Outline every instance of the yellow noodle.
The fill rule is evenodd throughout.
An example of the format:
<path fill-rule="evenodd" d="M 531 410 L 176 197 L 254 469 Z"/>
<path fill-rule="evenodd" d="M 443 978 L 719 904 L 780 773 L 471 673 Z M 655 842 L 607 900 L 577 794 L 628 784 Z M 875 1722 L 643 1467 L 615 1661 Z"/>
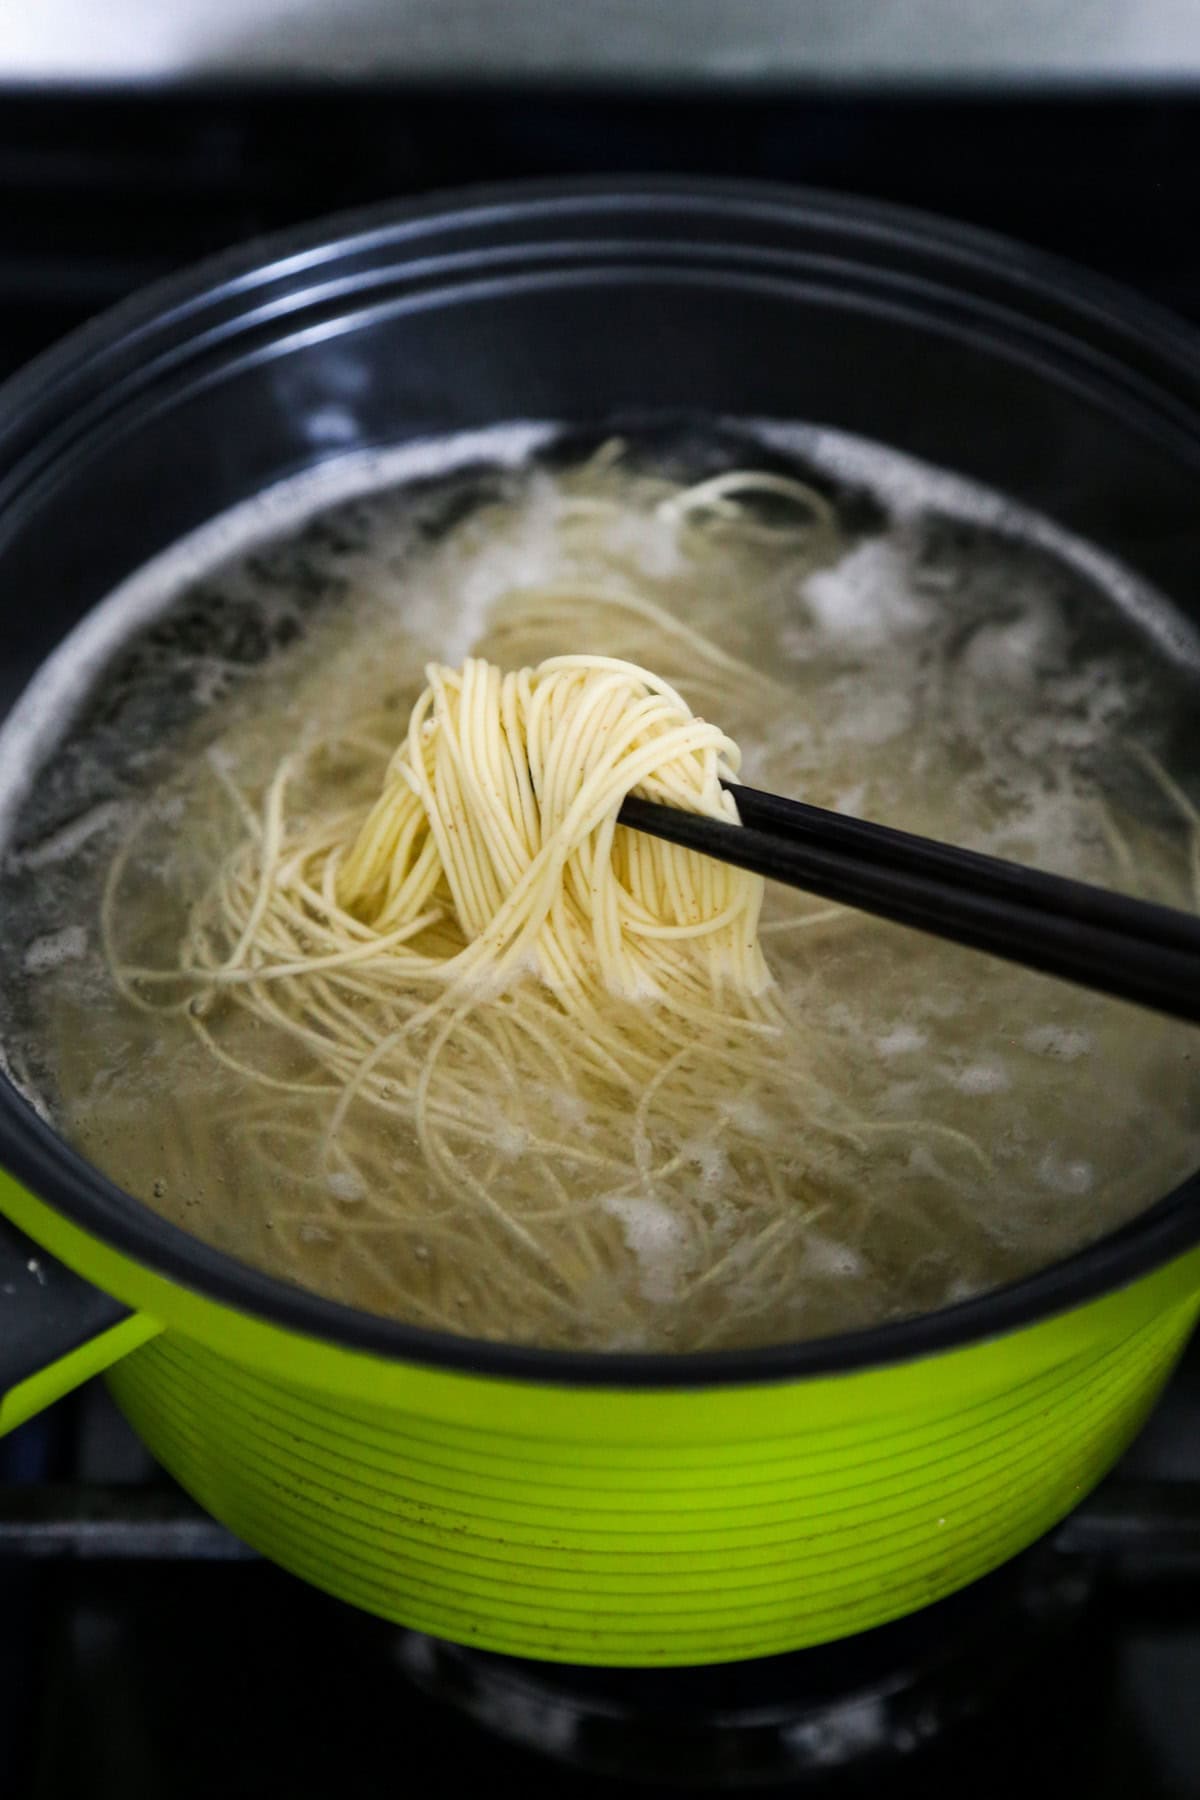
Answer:
<path fill-rule="evenodd" d="M 1086 1222 L 1038 1209 L 1025 1164 L 1006 1164 L 1003 1132 L 953 1079 L 993 1029 L 1020 1059 L 1026 997 L 1055 1030 L 1057 990 L 1038 998 L 1037 981 L 823 904 L 789 901 L 764 923 L 757 879 L 619 827 L 616 813 L 629 791 L 736 822 L 737 743 L 804 744 L 805 707 L 822 708 L 820 682 L 780 679 L 728 595 L 777 571 L 759 620 L 797 612 L 796 582 L 840 550 L 834 508 L 800 482 L 738 470 L 688 488 L 622 473 L 616 447 L 556 486 L 554 579 L 514 580 L 491 592 L 472 656 L 427 664 L 422 692 L 407 688 L 437 635 L 389 671 L 369 637 L 392 576 L 382 562 L 365 568 L 364 630 L 340 692 L 301 686 L 265 734 L 271 766 L 246 722 L 185 770 L 186 806 L 145 817 L 110 865 L 100 918 L 106 958 L 149 1056 L 158 1014 L 181 1119 L 149 1070 L 141 1094 L 88 1093 L 89 1070 L 63 1079 L 91 1154 L 189 1228 L 251 1261 L 352 1303 L 453 1331 L 546 1344 L 679 1349 L 767 1341 L 870 1322 L 990 1284 L 1083 1240 Z M 950 971 L 958 992 L 982 994 L 977 1030 L 967 1013 L 922 1054 L 926 1084 L 918 1096 L 882 1045 L 912 986 Z M 485 562 L 514 519 L 499 503 L 475 514 L 435 553 L 452 598 L 465 551 Z M 817 738 L 817 754 L 781 763 L 788 787 L 834 803 L 857 773 Z M 619 548 L 631 506 L 680 552 L 675 576 L 661 586 Z M 1142 846 L 1099 800 L 1097 824 L 1115 868 L 1132 873 Z M 1183 790 L 1166 791 L 1183 816 L 1200 900 L 1200 825 Z M 881 974 L 881 999 L 863 1008 L 867 1031 L 837 1023 L 844 997 L 870 997 Z M 1120 1020 L 1077 996 L 1073 1012 L 1116 1041 Z M 933 827 L 954 814 L 943 779 L 923 789 Z M 759 939 L 778 951 L 773 979 Z"/>

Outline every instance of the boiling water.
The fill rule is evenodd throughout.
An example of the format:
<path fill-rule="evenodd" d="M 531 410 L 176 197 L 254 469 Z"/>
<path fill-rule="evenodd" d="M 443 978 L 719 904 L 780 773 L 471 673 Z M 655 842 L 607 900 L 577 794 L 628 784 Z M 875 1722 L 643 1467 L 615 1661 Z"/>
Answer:
<path fill-rule="evenodd" d="M 783 890 L 768 894 L 763 939 L 789 1021 L 771 1076 L 715 1088 L 711 1120 L 679 1141 L 645 1119 L 616 1125 L 647 1140 L 635 1182 L 615 1178 L 614 1120 L 569 1071 L 551 1091 L 496 1087 L 487 1143 L 460 1143 L 463 1174 L 533 1230 L 561 1277 L 527 1307 L 501 1272 L 501 1233 L 485 1211 L 429 1180 L 408 1123 L 368 1120 L 369 1151 L 348 1166 L 313 1153 L 327 1096 L 252 1092 L 199 1041 L 184 1010 L 140 1012 L 117 994 L 99 942 L 100 893 L 120 845 L 140 831 L 113 909 L 122 956 L 170 967 L 188 910 L 245 824 L 227 797 L 232 785 L 255 806 L 280 755 L 368 710 L 392 718 L 398 742 L 426 663 L 477 651 L 511 667 L 575 649 L 647 660 L 644 627 L 599 599 L 564 619 L 531 588 L 630 589 L 689 623 L 731 660 L 719 682 L 679 644 L 656 642 L 658 671 L 742 743 L 749 782 L 1185 907 L 1200 905 L 1200 780 L 1185 743 L 1200 667 L 1190 628 L 1122 569 L 994 497 L 877 448 L 821 431 L 734 427 L 581 467 L 574 447 L 531 428 L 345 463 L 269 494 L 161 560 L 95 613 L 49 665 L 6 728 L 0 766 L 41 772 L 0 797 L 8 848 L 0 899 L 9 1067 L 18 1083 L 102 1168 L 176 1223 L 257 1266 L 363 1307 L 479 1335 L 611 1348 L 715 1346 L 809 1336 L 939 1306 L 1047 1263 L 1130 1218 L 1200 1161 L 1200 1061 L 1188 1028 Z M 752 517 L 748 533 L 708 510 L 683 527 L 668 503 L 678 483 L 746 466 L 796 473 L 831 504 L 831 518 Z M 281 1082 L 311 1079 L 292 1043 L 222 1014 L 210 1022 L 217 1044 Z M 386 755 L 368 745 L 293 804 L 317 810 L 377 793 Z M 527 1147 L 545 1120 L 595 1164 L 534 1165 Z"/>

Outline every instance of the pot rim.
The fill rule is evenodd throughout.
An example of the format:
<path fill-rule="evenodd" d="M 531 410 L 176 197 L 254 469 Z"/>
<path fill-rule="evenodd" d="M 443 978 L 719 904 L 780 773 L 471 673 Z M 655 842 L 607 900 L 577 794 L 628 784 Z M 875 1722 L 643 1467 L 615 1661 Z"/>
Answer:
<path fill-rule="evenodd" d="M 554 1350 L 461 1337 L 373 1315 L 270 1276 L 172 1225 L 93 1167 L 66 1143 L 0 1070 L 0 1150 L 11 1172 L 76 1226 L 169 1280 L 303 1336 L 400 1362 L 550 1385 L 685 1390 L 835 1375 L 901 1363 L 961 1348 L 1033 1325 L 1123 1287 L 1200 1244 L 1200 1171 L 1120 1229 L 1029 1276 L 940 1310 L 836 1335 L 752 1349 L 667 1353 Z M 156 332 L 176 332 L 208 307 L 239 298 L 249 307 L 275 279 L 378 245 L 417 242 L 429 226 L 531 221 L 625 207 L 726 208 L 727 216 L 847 229 L 893 249 L 919 250 L 1002 283 L 1032 311 L 1035 298 L 1073 319 L 1125 335 L 1180 372 L 1180 392 L 1195 387 L 1200 364 L 1200 333 L 1114 283 L 1005 238 L 909 209 L 827 193 L 747 182 L 678 178 L 590 179 L 475 187 L 343 213 L 231 249 L 139 292 L 50 348 L 0 387 L 0 466 L 21 458 L 23 430 L 43 407 L 68 405 L 84 371 Z M 1182 406 L 1200 428 L 1200 409 Z"/>

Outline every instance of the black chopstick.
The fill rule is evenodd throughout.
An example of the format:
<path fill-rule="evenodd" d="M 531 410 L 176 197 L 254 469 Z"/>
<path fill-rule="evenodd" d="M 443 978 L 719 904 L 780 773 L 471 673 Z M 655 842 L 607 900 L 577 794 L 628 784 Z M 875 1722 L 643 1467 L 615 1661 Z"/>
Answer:
<path fill-rule="evenodd" d="M 1200 1023 L 1200 917 L 1094 886 L 742 786 L 731 786 L 743 823 L 738 826 L 631 796 L 619 814 L 621 823 L 788 885 L 1173 1016 Z"/>

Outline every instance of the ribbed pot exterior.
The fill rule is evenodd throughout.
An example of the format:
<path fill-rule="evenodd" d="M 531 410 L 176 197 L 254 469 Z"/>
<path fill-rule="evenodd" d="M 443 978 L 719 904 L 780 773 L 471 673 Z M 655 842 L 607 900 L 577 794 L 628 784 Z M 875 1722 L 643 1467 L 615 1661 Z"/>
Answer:
<path fill-rule="evenodd" d="M 440 1637 L 532 1658 L 615 1665 L 691 1664 L 762 1656 L 853 1634 L 920 1607 L 979 1577 L 1037 1538 L 1082 1499 L 1136 1432 L 1182 1348 L 1199 1308 L 1195 1298 L 1158 1312 L 1146 1281 L 1124 1292 L 1123 1318 L 1089 1333 L 1084 1308 L 1071 1331 L 1022 1333 L 896 1370 L 768 1385 L 712 1395 L 682 1390 L 632 1396 L 583 1388 L 564 1406 L 509 1408 L 511 1384 L 465 1376 L 454 1419 L 422 1407 L 420 1370 L 413 1371 L 415 1406 L 326 1394 L 300 1380 L 274 1379 L 170 1330 L 125 1359 L 108 1376 L 119 1403 L 154 1454 L 200 1503 L 269 1558 L 356 1606 Z"/>

